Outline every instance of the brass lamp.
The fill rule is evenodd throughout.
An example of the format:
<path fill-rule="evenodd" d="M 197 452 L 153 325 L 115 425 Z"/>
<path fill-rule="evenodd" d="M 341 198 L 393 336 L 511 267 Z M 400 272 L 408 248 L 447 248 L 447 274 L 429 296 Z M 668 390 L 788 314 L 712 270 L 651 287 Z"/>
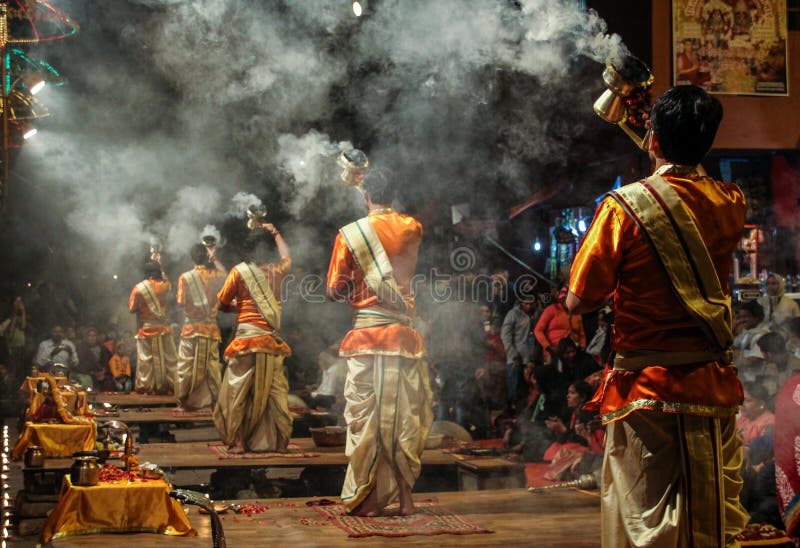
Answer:
<path fill-rule="evenodd" d="M 650 130 L 641 138 L 627 123 L 629 116 L 626 101 L 634 92 L 649 88 L 654 81 L 654 77 L 647 65 L 636 57 L 629 55 L 617 60 L 608 60 L 603 75 L 603 80 L 607 89 L 595 102 L 593 107 L 596 114 L 606 121 L 617 125 L 643 150 L 648 150 L 650 143 Z"/>
<path fill-rule="evenodd" d="M 248 206 L 246 211 L 247 219 L 247 229 L 253 230 L 261 226 L 266 221 L 267 215 L 267 208 L 262 204 L 259 203 Z"/>
<path fill-rule="evenodd" d="M 369 161 L 366 154 L 362 151 L 357 149 L 350 149 L 342 152 L 338 159 L 338 163 L 343 169 L 340 177 L 343 183 L 348 186 L 360 188 L 364 177 L 369 166 Z"/>

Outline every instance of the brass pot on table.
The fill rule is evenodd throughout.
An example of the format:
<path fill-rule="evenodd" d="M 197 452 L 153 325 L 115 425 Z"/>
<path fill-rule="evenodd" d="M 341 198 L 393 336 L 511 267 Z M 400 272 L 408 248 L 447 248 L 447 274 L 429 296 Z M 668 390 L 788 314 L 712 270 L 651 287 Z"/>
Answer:
<path fill-rule="evenodd" d="M 33 445 L 27 447 L 24 457 L 24 462 L 26 467 L 35 468 L 44 467 L 44 460 L 45 456 L 44 451 L 41 447 Z"/>
<path fill-rule="evenodd" d="M 71 479 L 71 484 L 79 486 L 93 486 L 99 484 L 99 476 L 100 468 L 97 463 L 98 457 L 92 456 L 77 456 L 74 462 L 70 469 Z"/>

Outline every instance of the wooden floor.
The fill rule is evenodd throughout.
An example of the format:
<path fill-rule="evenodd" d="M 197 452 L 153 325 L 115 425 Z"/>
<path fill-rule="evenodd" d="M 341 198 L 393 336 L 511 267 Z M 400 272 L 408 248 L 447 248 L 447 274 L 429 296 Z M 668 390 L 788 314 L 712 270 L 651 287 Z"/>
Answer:
<path fill-rule="evenodd" d="M 415 500 L 434 498 L 443 506 L 466 519 L 494 531 L 487 534 L 420 536 L 397 538 L 380 537 L 348 538 L 345 532 L 332 525 L 320 526 L 321 516 L 314 510 L 305 506 L 306 499 L 278 499 L 258 501 L 271 507 L 267 512 L 249 517 L 225 514 L 223 524 L 228 545 L 232 548 L 270 545 L 336 548 L 341 547 L 366 546 L 531 546 L 562 548 L 599 547 L 600 523 L 599 497 L 572 490 L 531 493 L 524 489 L 511 490 L 422 494 L 415 494 Z M 112 535 L 92 535 L 58 539 L 51 544 L 56 548 L 79 547 L 99 547 L 123 543 L 141 548 L 190 548 L 211 546 L 209 517 L 199 514 L 196 507 L 188 507 L 189 520 L 200 535 L 194 538 L 170 537 L 152 534 Z M 310 520 L 310 524 L 300 523 L 303 518 Z"/>
<path fill-rule="evenodd" d="M 293 438 L 291 443 L 298 446 L 303 452 L 319 454 L 312 457 L 294 457 L 290 455 L 275 457 L 228 459 L 220 459 L 210 451 L 206 441 L 195 442 L 139 444 L 138 462 L 149 462 L 173 469 L 186 469 L 260 467 L 346 466 L 347 462 L 343 447 L 316 447 L 310 438 Z M 425 450 L 422 457 L 423 464 L 432 465 L 454 465 L 454 456 L 439 449 L 435 450 Z M 75 459 L 70 458 L 47 458 L 45 462 L 44 470 L 69 469 Z"/>
<path fill-rule="evenodd" d="M 153 409 L 141 410 L 126 408 L 121 408 L 117 413 L 112 416 L 99 416 L 95 418 L 99 426 L 103 422 L 114 420 L 121 421 L 128 425 L 136 424 L 159 423 L 170 424 L 183 423 L 212 424 L 212 416 L 210 413 L 204 414 L 190 414 L 174 415 L 175 407 L 154 407 Z"/>

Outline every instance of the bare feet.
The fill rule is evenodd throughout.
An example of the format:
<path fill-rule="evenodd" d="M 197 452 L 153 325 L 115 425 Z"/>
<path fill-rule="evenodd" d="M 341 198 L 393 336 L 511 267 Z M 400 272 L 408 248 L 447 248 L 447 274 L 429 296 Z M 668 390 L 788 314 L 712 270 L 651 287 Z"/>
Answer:
<path fill-rule="evenodd" d="M 361 517 L 375 517 L 380 515 L 380 511 L 377 506 L 377 496 L 376 491 L 374 488 L 363 502 L 355 509 L 351 512 L 349 512 L 349 515 Z"/>
<path fill-rule="evenodd" d="M 228 447 L 228 452 L 231 454 L 241 454 L 245 453 L 245 449 L 243 445 L 238 443 Z"/>
<path fill-rule="evenodd" d="M 411 487 L 403 480 L 398 480 L 399 494 L 399 515 L 406 516 L 415 513 L 415 508 L 411 492 Z"/>

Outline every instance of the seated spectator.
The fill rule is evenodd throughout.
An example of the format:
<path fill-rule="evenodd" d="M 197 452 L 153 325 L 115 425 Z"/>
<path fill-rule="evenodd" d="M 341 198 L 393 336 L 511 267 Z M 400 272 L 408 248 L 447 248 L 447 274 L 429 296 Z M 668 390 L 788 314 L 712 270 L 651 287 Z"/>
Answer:
<path fill-rule="evenodd" d="M 792 299 L 785 295 L 785 282 L 784 278 L 774 273 L 770 273 L 766 280 L 766 295 L 760 298 L 760 303 L 764 311 L 765 319 L 771 330 L 784 333 L 789 320 L 800 317 L 800 305 Z"/>
<path fill-rule="evenodd" d="M 342 413 L 344 408 L 344 386 L 347 373 L 347 360 L 338 356 L 338 344 L 321 352 L 318 359 L 318 363 L 321 373 L 321 382 L 309 393 L 310 397 L 306 400 L 310 408 L 335 409 Z"/>
<path fill-rule="evenodd" d="M 784 383 L 779 392 L 776 403 L 774 435 L 774 450 L 778 505 L 784 522 L 787 534 L 796 540 L 800 538 L 800 452 L 797 447 L 797 441 L 800 437 L 800 374 L 792 377 Z"/>
<path fill-rule="evenodd" d="M 771 431 L 775 422 L 774 414 L 766 407 L 769 399 L 767 390 L 762 385 L 755 383 L 743 383 L 744 397 L 740 414 L 737 420 L 737 428 L 746 451 L 749 444 L 757 438 L 762 436 Z"/>
<path fill-rule="evenodd" d="M 106 382 L 106 387 L 111 387 L 110 391 L 119 391 L 129 393 L 133 388 L 133 381 L 132 372 L 128 348 L 124 342 L 118 342 L 115 346 L 115 350 L 110 359 L 108 369 L 104 368 L 99 370 L 102 374 L 98 376 L 98 382 L 102 376 L 105 381 L 107 376 L 112 382 Z M 111 376 L 105 374 L 107 370 Z M 102 388 L 103 391 L 108 388 Z"/>
<path fill-rule="evenodd" d="M 783 527 L 776 496 L 776 472 L 773 447 L 773 433 L 770 431 L 750 442 L 742 470 L 743 487 L 740 495 L 741 503 L 750 515 L 752 523 L 769 524 L 777 528 Z"/>
<path fill-rule="evenodd" d="M 104 392 L 110 392 L 123 391 L 128 392 L 131 390 L 123 390 L 113 377 L 108 369 L 100 369 L 96 372 L 95 379 L 95 389 Z"/>
<path fill-rule="evenodd" d="M 526 403 L 519 412 L 514 421 L 506 422 L 503 437 L 504 446 L 511 453 L 520 455 L 521 459 L 526 462 L 541 462 L 545 452 L 555 438 L 553 433 L 545 424 L 545 419 L 549 416 L 562 413 L 562 406 L 553 402 L 548 402 L 547 394 L 551 392 L 553 384 L 557 379 L 557 372 L 549 366 L 530 366 L 526 368 L 524 378 L 528 386 Z"/>
<path fill-rule="evenodd" d="M 78 363 L 76 369 L 72 375 L 84 388 L 94 388 L 94 377 L 100 368 L 100 362 L 101 346 L 98 341 L 98 336 L 97 329 L 93 327 L 87 327 L 85 331 L 83 339 L 78 343 L 76 348 L 78 357 Z"/>
<path fill-rule="evenodd" d="M 552 469 L 544 476 L 549 479 L 564 479 L 577 469 L 587 453 L 599 456 L 603 455 L 604 432 L 594 412 L 581 410 L 583 406 L 591 397 L 593 392 L 590 386 L 583 381 L 577 381 L 569 385 L 567 392 L 567 404 L 571 414 L 568 425 L 558 416 L 551 416 L 546 419 L 545 424 L 554 434 L 555 441 L 550 445 L 543 456 L 544 460 L 551 463 Z"/>
<path fill-rule="evenodd" d="M 64 337 L 64 328 L 57 324 L 52 326 L 49 338 L 42 341 L 39 345 L 34 359 L 34 363 L 40 370 L 49 372 L 54 364 L 62 364 L 68 367 L 70 371 L 74 371 L 78 363 L 77 352 L 74 343 Z"/>
<path fill-rule="evenodd" d="M 734 332 L 738 333 L 733 341 L 734 363 L 739 369 L 739 377 L 744 381 L 752 382 L 763 372 L 764 356 L 756 343 L 758 339 L 769 331 L 769 327 L 764 321 L 764 315 L 763 308 L 755 301 L 746 301 L 740 305 L 736 312 L 734 324 Z"/>
<path fill-rule="evenodd" d="M 614 315 L 612 310 L 608 307 L 598 311 L 598 326 L 596 331 L 590 342 L 587 345 L 585 350 L 600 366 L 604 366 L 607 362 L 611 351 L 611 341 L 612 325 L 614 322 Z"/>
<path fill-rule="evenodd" d="M 800 372 L 800 359 L 789 353 L 785 338 L 777 332 L 769 332 L 759 338 L 756 343 L 764 356 L 765 362 L 761 382 L 767 389 L 771 401 L 775 397 L 781 386 L 791 377 Z"/>
<path fill-rule="evenodd" d="M 591 356 L 584 351 L 579 349 L 576 343 L 570 337 L 565 337 L 559 341 L 555 354 L 558 358 L 558 367 L 562 376 L 569 382 L 583 380 L 587 377 L 599 370 L 598 364 L 593 360 Z"/>
<path fill-rule="evenodd" d="M 551 363 L 559 341 L 566 337 L 573 339 L 579 347 L 583 348 L 586 344 L 586 337 L 584 332 L 582 319 L 580 315 L 574 316 L 564 307 L 568 291 L 568 287 L 564 284 L 558 292 L 557 301 L 544 309 L 535 326 L 534 331 L 535 337 L 544 350 L 544 358 L 546 363 Z"/>

